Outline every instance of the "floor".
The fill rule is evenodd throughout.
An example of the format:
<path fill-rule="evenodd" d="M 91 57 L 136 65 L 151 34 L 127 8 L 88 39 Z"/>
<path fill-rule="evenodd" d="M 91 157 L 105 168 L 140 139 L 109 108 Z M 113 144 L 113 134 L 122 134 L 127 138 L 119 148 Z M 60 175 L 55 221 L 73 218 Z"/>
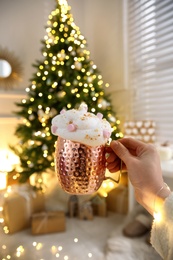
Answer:
<path fill-rule="evenodd" d="M 125 218 L 125 215 L 110 213 L 109 212 L 108 217 L 96 217 L 92 220 L 80 220 L 76 218 L 66 218 L 66 232 L 48 234 L 44 235 L 35 236 L 31 235 L 30 229 L 19 232 L 12 235 L 6 234 L 5 235 L 1 228 L 0 233 L 0 259 L 7 260 L 9 259 L 14 260 L 18 259 L 23 260 L 53 260 L 57 259 L 66 260 L 89 260 L 87 259 L 96 260 L 104 260 L 105 258 L 106 243 L 110 233 L 111 233 L 112 229 L 116 230 L 116 227 L 122 225 Z"/>
<path fill-rule="evenodd" d="M 80 220 L 77 218 L 72 218 L 66 217 L 66 229 L 64 232 L 33 236 L 30 229 L 24 230 L 13 235 L 5 234 L 0 227 L 0 260 L 54 260 L 58 259 L 63 260 L 138 260 L 162 260 L 156 252 L 151 246 L 146 243 L 146 238 L 147 234 L 139 238 L 127 238 L 122 234 L 122 230 L 128 218 L 127 216 L 109 212 L 107 217 L 97 217 L 95 216 L 93 220 Z"/>

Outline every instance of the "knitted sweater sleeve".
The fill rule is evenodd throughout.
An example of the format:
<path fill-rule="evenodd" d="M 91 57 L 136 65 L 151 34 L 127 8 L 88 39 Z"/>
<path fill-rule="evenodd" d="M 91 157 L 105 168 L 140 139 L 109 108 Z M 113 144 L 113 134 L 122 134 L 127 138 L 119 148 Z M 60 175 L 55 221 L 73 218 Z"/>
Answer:
<path fill-rule="evenodd" d="M 151 232 L 151 244 L 164 260 L 173 260 L 173 191 L 166 199 L 160 212 L 158 213 L 154 219 Z"/>

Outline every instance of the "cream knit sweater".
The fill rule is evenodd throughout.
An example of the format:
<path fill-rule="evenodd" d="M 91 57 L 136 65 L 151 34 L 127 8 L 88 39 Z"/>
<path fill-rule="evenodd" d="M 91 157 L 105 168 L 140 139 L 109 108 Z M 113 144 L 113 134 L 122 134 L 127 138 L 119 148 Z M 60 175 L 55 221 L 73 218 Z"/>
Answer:
<path fill-rule="evenodd" d="M 173 191 L 165 201 L 161 210 L 156 216 L 153 222 L 151 233 L 151 244 L 164 260 L 173 260 Z"/>

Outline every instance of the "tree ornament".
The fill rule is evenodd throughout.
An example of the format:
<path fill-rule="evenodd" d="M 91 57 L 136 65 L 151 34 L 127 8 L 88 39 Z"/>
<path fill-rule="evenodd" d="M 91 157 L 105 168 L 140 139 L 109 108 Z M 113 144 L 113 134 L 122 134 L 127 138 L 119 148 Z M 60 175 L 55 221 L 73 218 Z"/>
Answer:
<path fill-rule="evenodd" d="M 61 82 L 62 85 L 65 85 L 66 83 L 66 79 L 62 79 Z"/>
<path fill-rule="evenodd" d="M 82 64 L 80 62 L 76 61 L 75 61 L 74 65 L 77 70 L 81 70 L 82 66 Z"/>
<path fill-rule="evenodd" d="M 93 79 L 90 75 L 88 78 L 87 76 L 87 82 L 90 83 L 94 80 Z"/>
<path fill-rule="evenodd" d="M 74 51 L 72 51 L 71 54 L 72 56 L 76 56 L 76 52 Z"/>
<path fill-rule="evenodd" d="M 63 91 L 59 91 L 57 94 L 57 97 L 60 98 L 64 98 L 64 97 L 66 94 L 66 92 L 62 90 Z"/>
<path fill-rule="evenodd" d="M 31 121 L 35 119 L 35 117 L 32 113 L 30 116 L 29 114 L 29 120 Z"/>
<path fill-rule="evenodd" d="M 29 169 L 30 168 L 33 168 L 34 167 L 34 163 L 32 163 L 28 164 Z"/>
<path fill-rule="evenodd" d="M 61 61 L 64 61 L 66 56 L 65 52 L 64 51 L 60 51 L 62 52 L 59 52 L 57 56 L 59 57 L 57 58 Z"/>
<path fill-rule="evenodd" d="M 52 82 L 50 78 L 49 77 L 46 81 L 46 83 L 49 87 L 52 83 Z"/>
<path fill-rule="evenodd" d="M 79 81 L 78 83 L 78 80 L 74 79 L 76 80 L 73 80 L 73 84 L 74 86 L 78 85 Z"/>
<path fill-rule="evenodd" d="M 42 147 L 43 152 L 44 150 L 48 150 L 48 147 L 45 143 Z"/>

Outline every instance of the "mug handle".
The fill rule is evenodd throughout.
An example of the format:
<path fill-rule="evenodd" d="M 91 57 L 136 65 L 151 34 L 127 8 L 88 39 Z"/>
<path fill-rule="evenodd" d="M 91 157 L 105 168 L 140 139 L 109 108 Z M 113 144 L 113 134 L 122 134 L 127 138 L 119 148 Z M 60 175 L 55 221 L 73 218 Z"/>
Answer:
<path fill-rule="evenodd" d="M 121 177 L 121 173 L 120 173 L 117 180 L 113 179 L 115 178 L 109 177 L 105 177 L 104 180 L 109 180 L 107 179 L 114 181 L 112 182 L 116 182 L 118 184 L 120 181 Z"/>
<path fill-rule="evenodd" d="M 113 178 L 109 176 L 110 177 L 105 177 L 104 181 L 105 180 L 109 180 L 107 179 L 114 181 L 112 182 L 116 182 L 118 184 L 120 181 L 122 173 L 122 161 L 121 159 L 120 166 L 120 172 L 117 180 L 116 180 Z"/>

